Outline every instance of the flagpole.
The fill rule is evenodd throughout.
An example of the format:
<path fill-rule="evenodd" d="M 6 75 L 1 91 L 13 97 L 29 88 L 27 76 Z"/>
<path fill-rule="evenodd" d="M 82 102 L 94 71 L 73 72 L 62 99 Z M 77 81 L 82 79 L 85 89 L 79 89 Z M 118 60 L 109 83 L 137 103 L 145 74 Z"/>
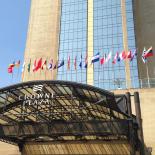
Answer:
<path fill-rule="evenodd" d="M 13 82 L 13 71 L 12 74 L 12 78 L 11 82 Z"/>
<path fill-rule="evenodd" d="M 148 85 L 150 89 L 150 80 L 148 67 L 148 62 L 146 62 L 146 65 L 147 75 Z"/>
<path fill-rule="evenodd" d="M 18 66 L 17 77 L 18 79 L 19 73 L 19 68 Z"/>

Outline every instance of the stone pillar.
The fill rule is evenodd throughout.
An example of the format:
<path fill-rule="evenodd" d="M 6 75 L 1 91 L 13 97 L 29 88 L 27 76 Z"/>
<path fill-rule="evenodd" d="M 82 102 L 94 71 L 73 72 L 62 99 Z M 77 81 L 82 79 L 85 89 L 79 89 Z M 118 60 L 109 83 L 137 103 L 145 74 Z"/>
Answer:
<path fill-rule="evenodd" d="M 94 79 L 94 74 L 93 65 L 90 66 L 90 62 L 92 57 L 93 57 L 93 49 L 94 51 L 93 46 L 93 0 L 88 0 L 88 28 L 87 37 L 88 35 L 87 42 L 88 40 L 87 44 L 87 48 L 88 60 L 87 75 L 87 84 L 93 85 Z"/>
<path fill-rule="evenodd" d="M 40 70 L 36 72 L 33 72 L 32 67 L 34 63 L 35 60 L 39 60 L 41 57 L 43 61 L 46 59 L 48 63 L 50 59 L 53 59 L 54 63 L 55 63 L 58 58 L 59 41 L 60 25 L 61 5 L 61 0 L 31 0 L 31 8 L 27 38 L 25 53 L 25 58 L 24 56 L 25 62 L 25 69 L 22 76 L 22 81 L 41 80 L 49 80 L 56 79 L 56 77 L 57 71 Z M 28 71 L 28 65 L 31 60 L 31 68 L 29 73 Z"/>

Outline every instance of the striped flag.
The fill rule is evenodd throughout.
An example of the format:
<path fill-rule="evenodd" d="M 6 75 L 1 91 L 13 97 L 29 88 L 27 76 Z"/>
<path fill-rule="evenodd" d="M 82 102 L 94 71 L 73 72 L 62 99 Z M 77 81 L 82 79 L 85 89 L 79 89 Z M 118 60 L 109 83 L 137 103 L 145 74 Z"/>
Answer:
<path fill-rule="evenodd" d="M 116 63 L 118 59 L 118 57 L 119 55 L 117 51 L 112 62 L 113 64 L 117 64 Z"/>
<path fill-rule="evenodd" d="M 144 56 L 145 58 L 153 56 L 153 50 L 151 46 L 145 53 Z"/>
<path fill-rule="evenodd" d="M 132 61 L 133 60 L 136 55 L 137 57 L 137 50 L 135 50 L 132 54 L 130 61 Z"/>
<path fill-rule="evenodd" d="M 105 61 L 106 63 L 110 60 L 112 56 L 112 52 L 110 52 L 107 57 Z"/>
<path fill-rule="evenodd" d="M 118 62 L 119 61 L 126 59 L 126 52 L 124 51 L 120 53 L 118 58 Z"/>
<path fill-rule="evenodd" d="M 47 60 L 43 60 L 45 61 L 43 62 L 41 68 L 43 70 L 45 66 L 45 69 L 47 69 Z"/>
<path fill-rule="evenodd" d="M 100 57 L 99 52 L 94 56 L 93 56 L 91 60 L 91 64 L 99 61 Z"/>

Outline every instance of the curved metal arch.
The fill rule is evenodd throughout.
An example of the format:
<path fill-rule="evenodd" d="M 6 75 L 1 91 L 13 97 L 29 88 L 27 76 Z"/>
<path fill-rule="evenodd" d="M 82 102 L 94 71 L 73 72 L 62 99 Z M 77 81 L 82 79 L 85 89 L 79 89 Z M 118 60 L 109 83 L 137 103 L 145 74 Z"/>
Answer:
<path fill-rule="evenodd" d="M 74 82 L 64 81 L 29 81 L 31 82 L 26 82 L 7 87 L 0 89 L 0 138 L 5 140 L 14 138 L 16 140 L 13 142 L 18 142 L 22 141 L 27 138 L 33 137 L 44 136 L 48 136 L 53 138 L 57 137 L 70 136 L 99 136 L 103 137 L 107 136 L 118 137 L 128 137 L 128 130 L 129 123 L 132 123 L 132 119 L 117 106 L 114 94 L 105 90 L 88 85 Z M 30 99 L 29 95 L 38 95 L 39 93 L 46 94 L 54 94 L 51 99 L 49 97 L 50 104 L 33 105 L 25 105 L 23 102 L 28 99 L 32 100 L 34 102 L 35 100 L 39 101 L 46 98 L 41 98 Z M 34 92 L 33 87 L 37 85 L 42 85 L 43 89 L 39 92 Z M 19 99 L 19 95 L 24 96 L 24 95 L 29 96 L 22 100 Z"/>
<path fill-rule="evenodd" d="M 117 106 L 115 99 L 114 94 L 105 90 L 88 85 L 74 82 L 62 81 L 30 81 L 32 82 L 27 82 L 18 84 L 0 89 L 0 98 L 4 98 L 2 99 L 6 102 L 1 103 L 0 111 L 0 115 L 3 112 L 11 110 L 11 108 L 14 108 L 18 106 L 22 105 L 22 101 L 21 103 L 19 100 L 15 101 L 9 101 L 8 98 L 12 98 L 15 100 L 17 96 L 18 98 L 18 94 L 25 94 L 20 90 L 24 90 L 26 94 L 26 92 L 31 94 L 28 90 L 29 88 L 33 89 L 31 88 L 35 85 L 41 85 L 39 84 L 45 85 L 45 89 L 49 86 L 56 86 L 57 89 L 59 86 L 63 88 L 65 87 L 68 87 L 72 93 L 67 95 L 73 95 L 75 96 L 77 100 L 86 102 L 90 102 L 94 106 L 100 105 L 102 107 L 108 108 L 111 113 L 111 117 L 113 113 L 113 111 L 116 112 L 120 113 L 121 115 L 128 116 L 120 110 Z M 93 92 L 96 96 L 95 102 L 93 103 L 90 101 L 94 99 L 90 93 L 90 91 Z M 78 91 L 80 89 L 81 91 L 85 90 L 89 91 L 87 95 L 83 92 L 82 96 Z M 98 97 L 96 94 L 97 92 L 100 96 L 104 96 L 106 99 L 107 100 Z M 62 91 L 61 93 L 63 95 L 64 95 Z M 2 95 L 5 94 L 5 97 Z M 62 105 L 59 102 L 60 106 Z M 57 91 L 55 94 L 57 95 Z M 66 96 L 65 99 L 67 98 Z M 15 97 L 12 97 L 13 96 Z"/>

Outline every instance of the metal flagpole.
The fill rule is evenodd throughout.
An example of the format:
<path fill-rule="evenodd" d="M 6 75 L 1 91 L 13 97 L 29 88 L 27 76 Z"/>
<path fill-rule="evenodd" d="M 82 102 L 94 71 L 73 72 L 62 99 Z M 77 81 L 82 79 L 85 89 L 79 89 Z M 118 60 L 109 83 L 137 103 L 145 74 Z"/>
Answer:
<path fill-rule="evenodd" d="M 146 62 L 146 66 L 147 74 L 148 85 L 150 89 L 150 80 L 149 75 L 148 64 L 147 63 L 149 62 Z"/>

